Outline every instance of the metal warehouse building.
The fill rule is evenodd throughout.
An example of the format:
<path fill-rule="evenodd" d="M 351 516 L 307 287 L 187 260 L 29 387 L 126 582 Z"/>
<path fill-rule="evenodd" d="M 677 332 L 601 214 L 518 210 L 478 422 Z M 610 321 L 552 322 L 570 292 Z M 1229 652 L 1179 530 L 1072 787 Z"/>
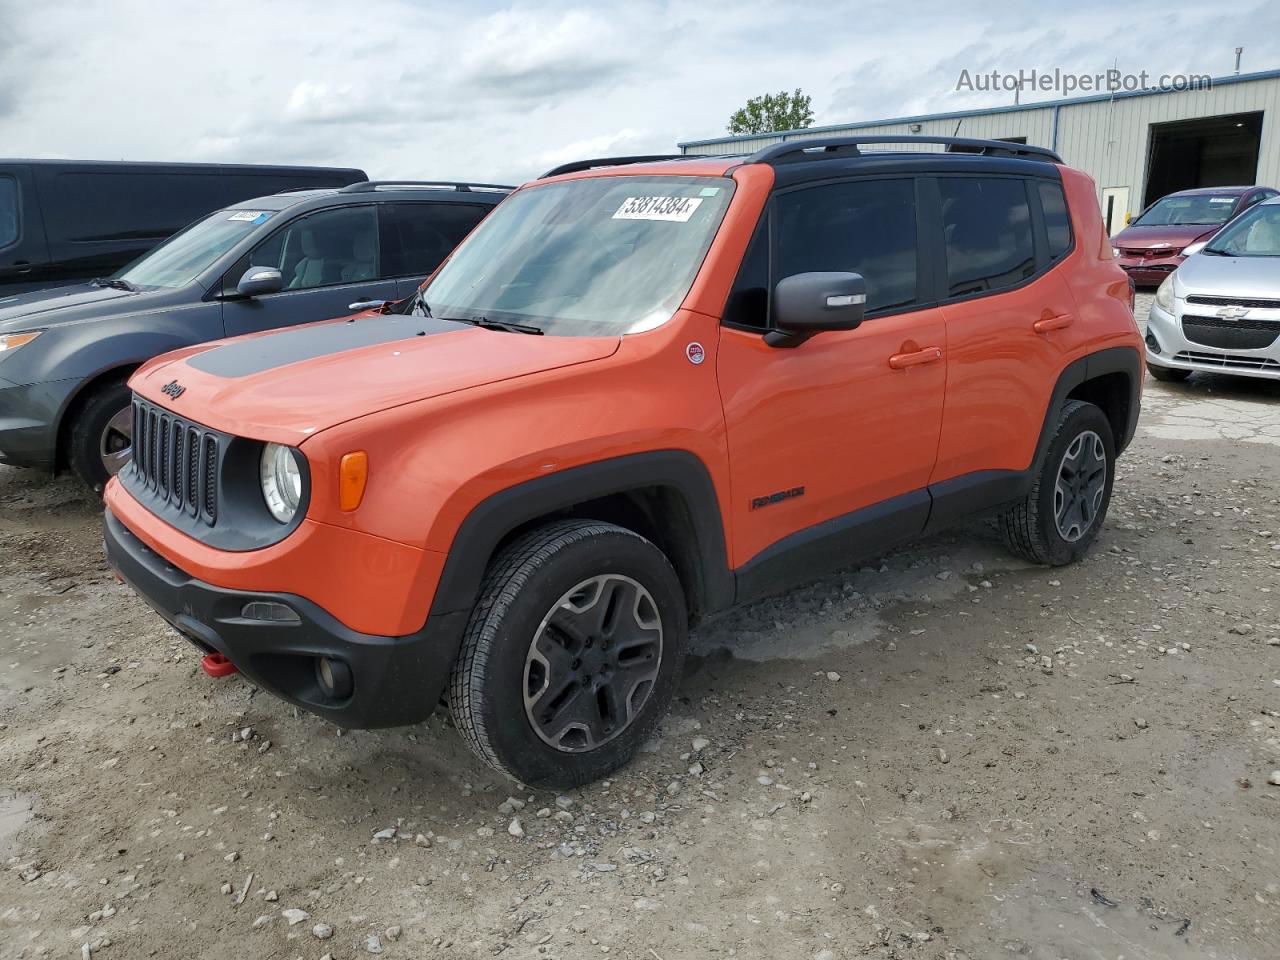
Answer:
<path fill-rule="evenodd" d="M 1070 165 L 1086 171 L 1095 179 L 1110 234 L 1124 228 L 1127 213 L 1135 216 L 1157 198 L 1173 191 L 1203 186 L 1262 184 L 1280 188 L 1280 69 L 1214 79 L 1197 90 L 1105 94 L 1018 105 L 834 125 L 767 134 L 725 137 L 679 143 L 684 154 L 745 154 L 772 143 L 835 135 L 911 134 L 999 139 L 1051 147 Z"/>

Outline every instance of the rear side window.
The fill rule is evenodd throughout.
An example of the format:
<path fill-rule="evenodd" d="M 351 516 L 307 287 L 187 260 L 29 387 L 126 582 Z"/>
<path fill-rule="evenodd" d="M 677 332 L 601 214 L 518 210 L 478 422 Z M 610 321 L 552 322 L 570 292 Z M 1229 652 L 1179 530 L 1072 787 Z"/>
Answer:
<path fill-rule="evenodd" d="M 16 179 L 6 176 L 0 176 L 0 247 L 5 247 L 18 239 L 18 189 Z"/>
<path fill-rule="evenodd" d="M 865 278 L 868 312 L 906 306 L 916 301 L 917 275 L 916 211 L 914 181 L 910 179 L 853 180 L 780 194 L 776 202 L 778 232 L 775 282 L 792 275 L 809 272 L 857 272 Z"/>
<path fill-rule="evenodd" d="M 1033 234 L 1026 185 L 1022 179 L 967 177 L 938 179 L 941 201 L 947 263 L 948 296 L 957 297 L 1015 286 L 1035 274 Z"/>
<path fill-rule="evenodd" d="M 459 203 L 393 203 L 379 205 L 382 242 L 382 277 L 424 276 L 430 274 L 484 216 L 490 208 L 485 206 Z"/>
<path fill-rule="evenodd" d="M 1051 260 L 1057 260 L 1070 249 L 1072 242 L 1072 233 L 1063 190 L 1059 184 L 1040 181 L 1038 187 L 1044 218 L 1048 244 L 1048 252 Z"/>

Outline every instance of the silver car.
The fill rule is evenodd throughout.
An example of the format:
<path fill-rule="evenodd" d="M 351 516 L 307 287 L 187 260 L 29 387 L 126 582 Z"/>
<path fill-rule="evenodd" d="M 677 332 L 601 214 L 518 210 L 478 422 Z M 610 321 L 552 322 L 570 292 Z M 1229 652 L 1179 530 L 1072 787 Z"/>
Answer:
<path fill-rule="evenodd" d="M 1280 380 L 1280 197 L 1261 203 L 1234 220 L 1202 245 L 1189 246 L 1190 256 L 1160 286 L 1150 311 L 1146 337 L 1148 370 L 1158 381 L 1183 381 L 1195 370 Z"/>

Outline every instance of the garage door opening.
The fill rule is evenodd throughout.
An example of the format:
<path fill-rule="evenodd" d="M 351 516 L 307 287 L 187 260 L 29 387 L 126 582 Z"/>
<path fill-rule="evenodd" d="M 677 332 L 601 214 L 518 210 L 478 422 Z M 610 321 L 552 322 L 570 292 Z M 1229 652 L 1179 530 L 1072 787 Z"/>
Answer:
<path fill-rule="evenodd" d="M 1151 125 L 1147 183 L 1143 204 L 1144 208 L 1166 194 L 1190 188 L 1255 184 L 1256 179 L 1263 112 L 1254 112 Z"/>

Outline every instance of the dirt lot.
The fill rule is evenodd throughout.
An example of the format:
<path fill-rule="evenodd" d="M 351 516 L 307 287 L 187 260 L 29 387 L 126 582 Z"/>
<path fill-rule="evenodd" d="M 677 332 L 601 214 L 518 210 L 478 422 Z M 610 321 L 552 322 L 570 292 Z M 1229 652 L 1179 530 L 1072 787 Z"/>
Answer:
<path fill-rule="evenodd" d="M 527 793 L 479 768 L 442 717 L 416 729 L 344 733 L 233 680 L 206 679 L 193 650 L 109 575 L 101 556 L 98 508 L 70 482 L 0 467 L 0 957 L 207 958 L 509 957 L 754 958 L 1273 958 L 1280 956 L 1280 790 L 1266 781 L 1280 759 L 1280 386 L 1199 376 L 1183 386 L 1149 384 L 1139 438 L 1121 463 L 1109 524 L 1088 560 L 1070 569 L 1034 569 L 1008 558 L 990 526 L 979 523 L 725 618 L 701 630 L 680 699 L 659 740 L 618 778 L 566 796 Z"/>

